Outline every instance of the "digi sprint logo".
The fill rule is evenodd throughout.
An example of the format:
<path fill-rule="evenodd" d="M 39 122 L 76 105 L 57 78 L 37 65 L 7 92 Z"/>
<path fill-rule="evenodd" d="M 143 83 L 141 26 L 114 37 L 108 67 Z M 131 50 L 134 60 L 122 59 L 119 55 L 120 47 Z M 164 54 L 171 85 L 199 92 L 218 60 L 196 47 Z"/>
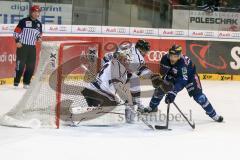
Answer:
<path fill-rule="evenodd" d="M 113 110 L 118 106 L 122 104 L 123 110 L 125 109 L 126 95 L 128 96 L 126 89 L 124 87 L 114 88 L 122 91 L 116 97 L 114 94 L 110 94 L 110 90 L 106 89 L 110 87 L 106 83 L 113 83 L 119 81 L 120 74 L 118 68 L 124 73 L 124 67 L 119 66 L 119 62 L 115 63 L 116 67 L 111 66 L 109 82 L 104 82 L 100 80 L 97 76 L 103 75 L 108 69 L 108 65 L 104 65 L 98 73 L 96 69 L 97 62 L 101 61 L 96 55 L 94 59 L 92 53 L 91 56 L 85 54 L 73 58 L 65 62 L 59 66 L 54 70 L 50 76 L 49 81 L 50 87 L 58 93 L 59 102 L 60 110 L 60 119 L 67 122 L 72 122 L 70 121 L 79 122 L 94 119 L 106 114 L 111 114 L 116 115 L 119 122 L 124 121 L 124 114 Z M 155 114 L 155 116 L 151 115 L 146 115 L 144 118 L 149 121 L 154 121 L 154 122 L 166 120 L 166 114 L 160 111 Z M 183 117 L 179 114 L 169 114 L 169 121 L 184 121 Z M 154 90 L 150 89 L 151 90 L 143 90 L 141 93 L 141 97 L 150 99 L 152 97 Z M 79 71 L 78 74 L 82 74 L 84 76 L 82 78 L 73 80 L 68 80 L 68 76 L 74 72 Z M 150 81 L 146 81 L 143 85 L 148 88 L 152 88 L 152 85 Z M 184 114 L 191 120 L 192 118 L 192 111 L 190 110 L 189 112 Z M 132 81 L 139 81 L 139 78 L 134 79 L 133 77 Z M 89 84 L 94 87 L 94 89 L 88 88 Z M 136 121 L 140 121 L 140 117 L 136 117 Z M 138 63 L 133 65 L 139 65 Z M 122 63 L 127 63 L 123 61 Z M 74 114 L 71 112 L 74 111 Z M 116 69 L 118 70 L 116 73 Z"/>
<path fill-rule="evenodd" d="M 69 18 L 70 20 L 72 16 L 70 12 L 72 6 L 69 4 L 56 4 L 46 3 L 48 4 L 43 3 L 39 3 L 42 13 L 39 18 L 39 19 L 42 23 L 43 24 L 69 24 Z M 3 1 L 2 3 L 0 2 L 4 7 L 0 14 L 0 23 L 7 24 L 13 24 L 18 23 L 18 21 L 26 16 L 28 16 L 29 12 L 29 6 L 28 2 L 20 2 L 22 3 L 17 2 L 13 2 Z"/>

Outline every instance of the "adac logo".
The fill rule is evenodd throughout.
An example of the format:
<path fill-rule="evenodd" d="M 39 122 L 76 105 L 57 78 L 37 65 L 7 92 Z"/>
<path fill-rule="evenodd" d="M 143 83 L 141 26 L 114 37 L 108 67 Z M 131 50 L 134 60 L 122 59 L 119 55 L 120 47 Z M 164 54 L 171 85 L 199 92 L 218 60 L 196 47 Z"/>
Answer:
<path fill-rule="evenodd" d="M 207 46 L 196 44 L 191 44 L 190 46 L 190 50 L 193 55 L 197 58 L 202 67 L 206 69 L 207 68 L 209 67 L 220 70 L 223 70 L 227 68 L 227 64 L 225 60 L 222 56 L 216 57 L 216 61 L 221 63 L 219 64 L 221 65 L 212 64 L 208 62 L 206 58 L 206 54 L 208 53 L 208 48 L 209 50 L 210 45 L 205 45 Z M 196 53 L 196 48 L 200 48 L 199 53 Z"/>

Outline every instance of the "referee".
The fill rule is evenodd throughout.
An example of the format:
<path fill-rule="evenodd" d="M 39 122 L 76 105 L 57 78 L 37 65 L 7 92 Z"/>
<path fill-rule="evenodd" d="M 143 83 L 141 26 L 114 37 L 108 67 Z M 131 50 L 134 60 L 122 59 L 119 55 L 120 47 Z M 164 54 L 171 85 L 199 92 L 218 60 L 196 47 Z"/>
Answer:
<path fill-rule="evenodd" d="M 36 41 L 41 41 L 42 30 L 42 26 L 41 22 L 37 19 L 39 16 L 41 11 L 39 6 L 35 5 L 30 8 L 30 16 L 27 17 L 20 20 L 16 28 L 15 28 L 13 36 L 14 36 L 16 43 L 17 50 L 16 53 L 17 57 L 16 58 L 16 66 L 15 70 L 14 87 L 18 87 L 19 84 L 23 73 L 23 86 L 25 89 L 29 88 L 30 83 L 34 72 L 36 60 Z"/>

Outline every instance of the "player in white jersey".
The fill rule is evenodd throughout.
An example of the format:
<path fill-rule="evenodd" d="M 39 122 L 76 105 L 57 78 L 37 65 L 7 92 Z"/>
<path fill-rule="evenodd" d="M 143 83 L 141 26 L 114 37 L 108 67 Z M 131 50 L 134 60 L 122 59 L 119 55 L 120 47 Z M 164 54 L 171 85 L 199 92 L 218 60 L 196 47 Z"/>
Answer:
<path fill-rule="evenodd" d="M 107 113 L 114 109 L 117 105 L 122 104 L 126 105 L 126 115 L 129 115 L 126 119 L 127 122 L 133 121 L 134 117 L 133 111 L 134 107 L 131 94 L 129 90 L 125 85 L 128 79 L 127 75 L 129 71 L 129 57 L 125 51 L 120 51 L 116 54 L 117 56 L 115 58 L 105 63 L 102 67 L 95 80 L 87 84 L 82 92 L 81 92 L 85 99 L 87 103 L 87 107 L 84 107 L 88 110 L 94 111 L 92 112 L 85 112 L 83 116 L 82 116 L 85 120 L 94 118 L 94 115 L 100 114 L 94 112 L 99 109 L 97 108 L 104 109 L 100 111 Z M 70 108 L 70 112 L 73 114 L 79 114 L 83 110 L 84 106 L 77 106 L 79 107 Z M 88 70 L 86 66 L 82 66 L 87 70 Z M 94 107 L 96 109 L 90 109 Z"/>
<path fill-rule="evenodd" d="M 120 100 L 118 96 L 118 93 L 117 86 L 120 84 L 118 83 L 125 84 L 127 80 L 127 72 L 128 74 L 127 67 L 127 58 L 121 52 L 116 59 L 112 59 L 112 60 L 108 62 L 103 65 L 100 71 L 97 75 L 96 80 L 90 83 L 90 84 L 87 88 L 95 91 L 109 99 L 106 101 L 102 103 L 106 104 L 108 102 L 112 104 L 113 101 L 115 103 L 120 103 Z M 90 99 L 88 100 L 87 98 L 88 105 L 91 106 L 95 106 L 102 105 L 97 102 L 95 105 L 95 100 Z M 83 96 L 85 92 L 86 91 L 83 91 Z M 108 101 L 112 101 L 112 102 L 110 102 Z"/>
<path fill-rule="evenodd" d="M 118 50 L 123 50 L 127 52 L 129 56 L 129 62 L 130 60 L 128 76 L 128 80 L 130 84 L 130 88 L 131 94 L 133 98 L 133 103 L 138 106 L 138 109 L 141 110 L 144 108 L 140 99 L 140 81 L 139 77 L 141 77 L 150 78 L 152 74 L 152 71 L 147 68 L 145 63 L 144 56 L 148 53 L 150 49 L 150 43 L 142 39 L 139 39 L 136 44 L 126 45 L 122 45 L 118 47 Z M 116 56 L 118 56 L 113 52 L 108 52 L 110 53 L 106 53 L 102 61 L 102 65 L 103 65 L 108 62 Z"/>

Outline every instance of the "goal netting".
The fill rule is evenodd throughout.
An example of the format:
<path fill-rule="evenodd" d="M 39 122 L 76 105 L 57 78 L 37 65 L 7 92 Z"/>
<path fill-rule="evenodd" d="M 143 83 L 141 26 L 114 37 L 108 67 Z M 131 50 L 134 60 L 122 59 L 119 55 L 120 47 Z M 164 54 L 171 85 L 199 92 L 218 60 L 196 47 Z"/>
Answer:
<path fill-rule="evenodd" d="M 94 42 L 66 42 L 52 41 L 42 43 L 38 66 L 30 87 L 23 96 L 23 97 L 16 106 L 0 118 L 0 124 L 7 126 L 24 127 L 34 128 L 43 127 L 51 127 L 58 128 L 62 125 L 67 125 L 73 122 L 79 122 L 82 124 L 105 125 L 118 124 L 123 122 L 123 106 L 114 107 L 105 109 L 101 107 L 96 109 L 88 106 L 86 101 L 80 92 L 92 81 L 94 81 L 100 66 L 100 60 L 99 56 L 101 51 L 101 44 Z M 83 113 L 78 115 L 72 115 L 68 108 L 79 107 L 85 108 L 87 114 Z"/>

